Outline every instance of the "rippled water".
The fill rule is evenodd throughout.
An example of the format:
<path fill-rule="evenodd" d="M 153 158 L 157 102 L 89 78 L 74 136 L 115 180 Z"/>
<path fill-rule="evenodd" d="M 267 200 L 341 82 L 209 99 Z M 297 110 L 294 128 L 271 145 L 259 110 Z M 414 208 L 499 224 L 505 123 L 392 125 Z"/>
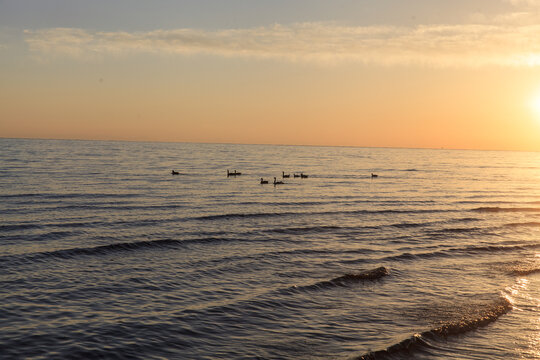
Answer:
<path fill-rule="evenodd" d="M 540 153 L 314 147 L 0 139 L 0 358 L 25 358 L 326 359 L 540 359 Z M 274 175 L 280 180 L 282 171 L 292 174 L 282 185 L 271 185 Z M 226 177 L 227 170 L 243 172 L 241 176 Z M 306 179 L 292 177 L 301 172 L 310 176 Z M 270 184 L 260 185 L 260 178 L 270 179 Z M 172 168 L 181 173 L 172 177 Z"/>

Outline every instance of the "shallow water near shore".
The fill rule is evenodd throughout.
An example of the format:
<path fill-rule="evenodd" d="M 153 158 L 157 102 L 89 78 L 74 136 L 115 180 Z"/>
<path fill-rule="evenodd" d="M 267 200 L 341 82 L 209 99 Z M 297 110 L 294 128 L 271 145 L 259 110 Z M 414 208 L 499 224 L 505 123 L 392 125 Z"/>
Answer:
<path fill-rule="evenodd" d="M 35 358 L 322 359 L 540 359 L 540 153 L 245 145 L 0 139 L 0 346 L 3 359 Z M 227 170 L 243 173 L 227 178 Z M 307 179 L 295 178 L 293 174 L 309 174 Z M 272 186 L 274 176 L 285 184 Z M 282 170 L 292 176 L 281 180 Z M 261 186 L 260 177 L 271 181 Z"/>

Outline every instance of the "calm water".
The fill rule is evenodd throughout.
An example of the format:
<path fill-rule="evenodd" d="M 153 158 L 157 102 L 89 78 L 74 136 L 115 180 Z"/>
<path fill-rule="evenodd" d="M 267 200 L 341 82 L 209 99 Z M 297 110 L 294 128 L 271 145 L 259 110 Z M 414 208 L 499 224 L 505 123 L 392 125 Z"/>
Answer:
<path fill-rule="evenodd" d="M 540 359 L 540 153 L 198 144 L 31 140 L 0 139 L 0 357 L 4 359 L 98 358 L 183 359 Z M 292 175 L 283 185 L 260 185 L 259 178 L 280 179 L 282 170 Z M 226 178 L 227 169 L 243 172 L 242 176 Z M 306 180 L 292 177 L 299 172 L 310 175 Z M 181 173 L 172 177 L 171 168 Z"/>

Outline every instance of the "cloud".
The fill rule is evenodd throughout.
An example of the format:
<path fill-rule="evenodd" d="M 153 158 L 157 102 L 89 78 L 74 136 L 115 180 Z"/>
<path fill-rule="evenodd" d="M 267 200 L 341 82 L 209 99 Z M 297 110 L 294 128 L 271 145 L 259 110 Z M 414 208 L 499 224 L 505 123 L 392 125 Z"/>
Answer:
<path fill-rule="evenodd" d="M 159 30 L 144 32 L 114 32 L 92 31 L 74 28 L 61 28 L 24 30 L 24 38 L 31 52 L 42 57 L 68 57 L 82 60 L 111 56 L 122 56 L 142 53 L 187 55 L 206 54 L 225 57 L 273 58 L 291 61 L 312 61 L 324 63 L 346 61 L 380 65 L 420 65 L 450 67 L 494 65 L 505 66 L 540 65 L 540 24 L 514 25 L 504 23 L 451 25 L 428 25 L 413 27 L 375 26 L 344 26 L 322 23 L 302 23 L 287 26 L 281 25 L 266 27 L 212 31 L 193 29 Z"/>
<path fill-rule="evenodd" d="M 524 5 L 531 6 L 536 6 L 540 5 L 540 0 L 505 0 L 505 2 L 509 3 L 515 6 L 520 6 Z"/>

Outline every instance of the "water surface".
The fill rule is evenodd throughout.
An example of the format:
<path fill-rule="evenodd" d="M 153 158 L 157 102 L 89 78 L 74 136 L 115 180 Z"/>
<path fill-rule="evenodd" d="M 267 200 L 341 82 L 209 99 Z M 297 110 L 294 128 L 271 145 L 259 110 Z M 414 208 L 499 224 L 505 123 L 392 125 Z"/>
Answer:
<path fill-rule="evenodd" d="M 0 346 L 3 358 L 31 358 L 322 359 L 403 359 L 540 359 L 540 157 L 539 153 L 202 144 L 0 139 Z M 260 185 L 260 178 L 281 180 L 282 170 L 291 175 L 283 185 Z M 242 176 L 226 177 L 227 169 L 242 172 Z M 301 172 L 310 176 L 306 179 L 292 177 Z M 172 177 L 172 168 L 181 174 Z"/>

